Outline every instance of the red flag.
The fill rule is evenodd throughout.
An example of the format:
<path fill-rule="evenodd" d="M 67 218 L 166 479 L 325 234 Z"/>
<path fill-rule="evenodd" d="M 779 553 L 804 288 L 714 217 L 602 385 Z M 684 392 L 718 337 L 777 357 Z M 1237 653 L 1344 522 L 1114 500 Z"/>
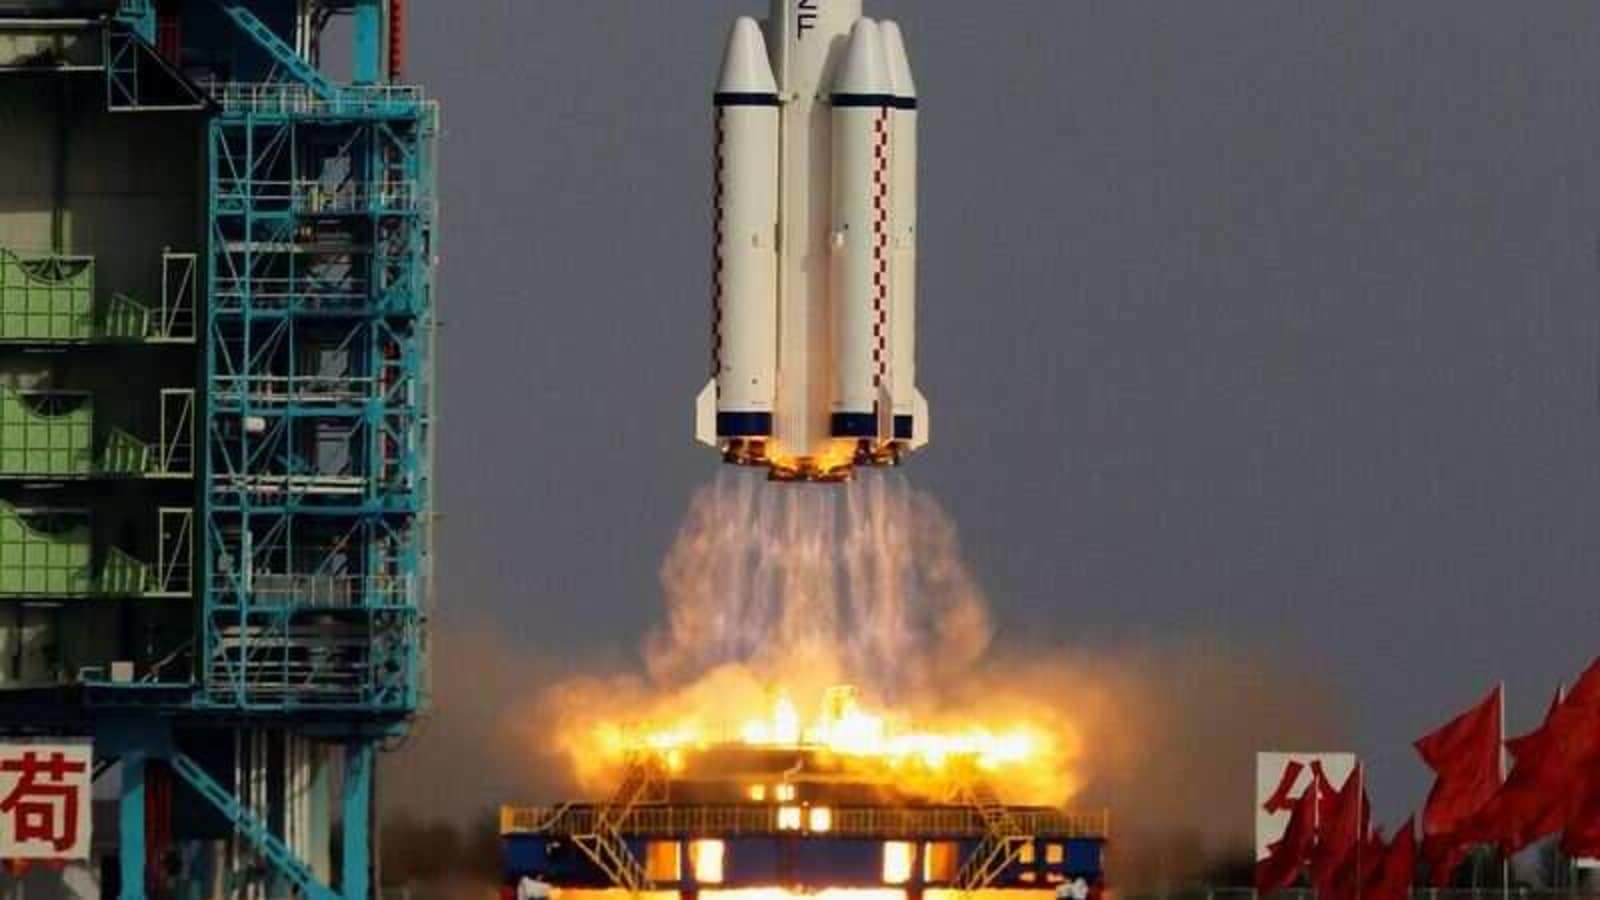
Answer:
<path fill-rule="evenodd" d="M 1600 704 L 1600 657 L 1597 657 L 1575 683 L 1568 699 L 1573 701 L 1582 706 L 1592 706 Z"/>
<path fill-rule="evenodd" d="M 1467 828 L 1475 838 L 1496 842 L 1504 855 L 1511 856 L 1540 839 L 1565 829 L 1578 816 L 1588 772 L 1600 763 L 1600 659 L 1596 660 L 1564 699 L 1553 708 L 1540 728 L 1510 742 L 1516 762 L 1504 785 Z"/>
<path fill-rule="evenodd" d="M 1429 869 L 1429 883 L 1434 888 L 1449 888 L 1455 872 L 1466 861 L 1476 841 L 1459 839 L 1455 836 L 1445 836 L 1437 838 L 1427 837 L 1422 840 L 1421 857 L 1426 863 Z"/>
<path fill-rule="evenodd" d="M 1316 811 L 1319 794 L 1314 781 L 1295 804 L 1283 836 L 1280 840 L 1270 846 L 1268 857 L 1257 862 L 1255 874 L 1256 887 L 1259 893 L 1266 894 L 1281 890 L 1293 884 L 1305 864 L 1316 834 Z"/>
<path fill-rule="evenodd" d="M 1371 828 L 1346 856 L 1343 864 L 1334 874 L 1329 884 L 1317 887 L 1317 900 L 1361 900 L 1362 890 L 1373 877 L 1384 857 L 1385 844 L 1381 829 Z"/>
<path fill-rule="evenodd" d="M 1363 900 L 1408 900 L 1414 880 L 1417 851 L 1414 820 L 1407 820 L 1400 828 L 1382 855 L 1382 859 L 1365 885 Z"/>
<path fill-rule="evenodd" d="M 1579 751 L 1589 753 L 1584 765 L 1586 773 L 1583 788 L 1575 792 L 1562 840 L 1562 851 L 1572 858 L 1600 858 L 1600 772 L 1600 732 L 1600 703 L 1600 659 L 1598 659 L 1574 686 L 1570 699 L 1581 706 L 1591 707 L 1591 713 L 1587 718 L 1588 735 L 1578 742 L 1588 745 Z"/>
<path fill-rule="evenodd" d="M 1497 687 L 1483 701 L 1414 744 L 1417 752 L 1437 776 L 1422 815 L 1423 857 L 1429 863 L 1435 886 L 1445 886 L 1452 872 L 1465 857 L 1474 836 L 1464 827 L 1483 809 L 1503 783 L 1502 755 L 1503 687 Z"/>
<path fill-rule="evenodd" d="M 1563 833 L 1562 852 L 1573 858 L 1600 858 L 1600 776 L 1591 775 L 1584 800 L 1577 807 L 1577 811 Z"/>
<path fill-rule="evenodd" d="M 1371 809 L 1365 793 L 1364 770 L 1359 764 L 1319 818 L 1317 843 L 1310 859 L 1310 880 L 1320 893 L 1325 894 L 1332 892 L 1338 876 L 1342 871 L 1348 858 L 1356 849 L 1369 830 Z"/>
<path fill-rule="evenodd" d="M 1437 778 L 1424 809 L 1422 826 L 1424 835 L 1448 835 L 1477 812 L 1494 794 L 1502 782 L 1501 761 L 1503 690 L 1498 686 L 1485 700 L 1434 732 L 1417 741 L 1415 747 L 1425 763 L 1436 773 Z"/>
<path fill-rule="evenodd" d="M 1319 833 L 1325 822 L 1329 821 L 1334 814 L 1340 791 L 1332 785 L 1323 766 L 1319 763 L 1313 763 L 1313 782 L 1307 787 L 1307 791 L 1313 791 L 1317 794 L 1315 819 Z"/>

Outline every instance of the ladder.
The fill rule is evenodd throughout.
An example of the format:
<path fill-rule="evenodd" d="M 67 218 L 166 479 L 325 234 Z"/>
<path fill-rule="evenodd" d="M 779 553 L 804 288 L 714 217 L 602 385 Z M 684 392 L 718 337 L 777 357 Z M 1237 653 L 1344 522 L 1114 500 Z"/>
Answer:
<path fill-rule="evenodd" d="M 626 776 L 608 804 L 595 814 L 593 832 L 573 835 L 574 843 L 616 884 L 635 894 L 653 888 L 647 872 L 628 847 L 619 829 L 639 803 L 651 797 L 661 786 L 664 773 L 660 758 L 651 752 L 640 755 L 629 762 Z"/>
<path fill-rule="evenodd" d="M 964 862 L 955 879 L 957 888 L 962 891 L 978 890 L 989 886 L 1009 866 L 1015 862 L 1032 839 L 1022 828 L 988 782 L 975 776 L 959 793 L 965 803 L 970 805 L 983 823 L 985 836 Z"/>

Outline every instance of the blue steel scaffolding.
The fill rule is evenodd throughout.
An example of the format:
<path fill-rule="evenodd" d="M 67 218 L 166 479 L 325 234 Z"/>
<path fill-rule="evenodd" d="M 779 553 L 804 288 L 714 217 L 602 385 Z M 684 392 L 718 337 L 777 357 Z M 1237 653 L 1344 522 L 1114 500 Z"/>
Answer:
<path fill-rule="evenodd" d="M 421 591 L 426 577 L 431 339 L 429 144 L 434 133 L 433 112 L 411 88 L 345 87 L 325 98 L 305 84 L 225 88 L 210 129 L 210 224 L 206 513 L 204 673 L 204 704 L 227 710 L 405 712 L 418 706 Z"/>
<path fill-rule="evenodd" d="M 434 151 L 438 109 L 418 88 L 396 84 L 398 5 L 386 0 L 123 0 L 117 14 L 101 22 L 108 110 L 138 114 L 183 111 L 203 117 L 205 193 L 196 386 L 198 414 L 194 527 L 188 530 L 196 634 L 168 660 L 134 681 L 89 677 L 43 690 L 11 692 L 0 706 L 0 735 L 76 735 L 94 738 L 98 772 L 117 771 L 120 897 L 143 900 L 154 869 L 147 831 L 154 802 L 195 802 L 194 831 L 217 843 L 215 883 L 224 895 L 261 900 L 294 892 L 315 900 L 372 897 L 370 846 L 376 753 L 403 733 L 425 700 L 426 625 L 432 579 Z M 316 66 L 316 37 L 332 15 L 351 16 L 353 83 L 337 84 Z M 170 11 L 183 9 L 182 38 Z"/>

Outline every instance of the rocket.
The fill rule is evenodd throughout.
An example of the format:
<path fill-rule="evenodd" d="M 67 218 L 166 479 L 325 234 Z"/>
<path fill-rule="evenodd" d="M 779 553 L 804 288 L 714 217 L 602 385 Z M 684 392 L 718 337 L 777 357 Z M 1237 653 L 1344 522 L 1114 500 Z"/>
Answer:
<path fill-rule="evenodd" d="M 766 22 L 739 17 L 732 29 L 715 94 L 714 231 L 712 377 L 697 399 L 696 437 L 734 464 L 766 467 L 775 480 L 846 481 L 857 466 L 894 465 L 929 441 L 928 405 L 916 386 L 915 341 L 917 238 L 917 93 L 902 33 L 896 23 L 863 17 L 863 0 L 775 0 Z"/>

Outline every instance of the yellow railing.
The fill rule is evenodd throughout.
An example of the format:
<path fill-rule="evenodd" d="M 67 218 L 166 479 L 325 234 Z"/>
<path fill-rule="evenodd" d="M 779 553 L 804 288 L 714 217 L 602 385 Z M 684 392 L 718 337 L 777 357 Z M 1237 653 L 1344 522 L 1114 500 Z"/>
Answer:
<path fill-rule="evenodd" d="M 881 838 L 960 837 L 983 837 L 989 830 L 977 810 L 963 807 L 832 807 L 831 823 L 824 836 Z M 749 805 L 685 806 L 636 806 L 616 827 L 627 836 L 713 836 L 768 835 L 781 832 L 777 807 Z M 593 833 L 603 808 L 587 804 L 561 807 L 504 807 L 501 816 L 501 832 L 569 835 Z M 1105 837 L 1109 831 L 1109 812 L 1081 813 L 1012 807 L 1009 812 L 1023 834 L 1069 837 Z"/>

